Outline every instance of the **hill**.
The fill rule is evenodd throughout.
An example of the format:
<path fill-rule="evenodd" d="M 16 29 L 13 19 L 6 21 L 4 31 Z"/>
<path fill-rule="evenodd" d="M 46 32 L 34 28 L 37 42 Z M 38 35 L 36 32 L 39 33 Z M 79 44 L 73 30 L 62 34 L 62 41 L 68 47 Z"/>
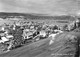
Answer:
<path fill-rule="evenodd" d="M 50 42 L 51 38 L 49 38 L 36 42 L 29 45 L 27 45 L 23 47 L 16 49 L 4 54 L 1 54 L 0 57 L 77 57 L 79 53 L 78 48 L 78 44 L 77 39 L 79 39 L 80 41 L 79 37 L 80 39 L 80 34 L 79 36 L 80 32 L 75 32 L 77 33 L 73 32 L 64 32 L 64 33 L 57 35 L 53 44 L 49 45 L 49 40 Z"/>
<path fill-rule="evenodd" d="M 75 18 L 73 16 L 67 15 L 55 16 L 50 16 L 45 14 L 41 14 L 29 13 L 12 13 L 4 12 L 0 12 L 0 18 L 6 19 L 7 18 L 14 18 L 15 16 L 19 17 L 20 16 L 24 18 L 25 19 L 39 19 L 44 20 L 42 19 L 46 20 L 44 19 L 49 19 L 52 20 L 50 19 L 55 20 L 72 20 L 72 22 Z"/>

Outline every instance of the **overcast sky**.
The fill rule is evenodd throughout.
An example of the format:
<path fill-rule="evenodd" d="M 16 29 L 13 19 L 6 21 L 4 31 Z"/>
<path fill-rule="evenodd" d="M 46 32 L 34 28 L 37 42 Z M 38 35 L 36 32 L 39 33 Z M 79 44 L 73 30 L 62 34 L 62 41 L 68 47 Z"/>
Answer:
<path fill-rule="evenodd" d="M 80 0 L 0 0 L 0 12 L 16 12 L 29 13 L 38 13 L 43 14 L 56 15 L 70 14 L 71 14 L 75 15 L 73 14 L 79 14 L 80 10 Z"/>

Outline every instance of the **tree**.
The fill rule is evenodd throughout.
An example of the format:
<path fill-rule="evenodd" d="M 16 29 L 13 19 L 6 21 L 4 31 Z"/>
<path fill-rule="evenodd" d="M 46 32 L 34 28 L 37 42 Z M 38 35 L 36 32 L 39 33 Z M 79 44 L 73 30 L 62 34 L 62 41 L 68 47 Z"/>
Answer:
<path fill-rule="evenodd" d="M 66 24 L 65 24 L 62 29 L 63 30 L 67 30 L 68 29 L 68 25 Z"/>

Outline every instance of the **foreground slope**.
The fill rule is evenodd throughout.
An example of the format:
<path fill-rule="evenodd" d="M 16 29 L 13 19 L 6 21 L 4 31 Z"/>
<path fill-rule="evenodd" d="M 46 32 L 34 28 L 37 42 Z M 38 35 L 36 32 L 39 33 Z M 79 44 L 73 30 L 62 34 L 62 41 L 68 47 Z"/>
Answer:
<path fill-rule="evenodd" d="M 52 38 L 49 38 L 42 40 L 39 41 L 31 44 L 29 45 L 27 45 L 23 47 L 16 49 L 4 54 L 1 54 L 0 57 L 77 57 L 78 53 L 78 41 L 80 38 L 80 32 L 75 32 L 77 33 L 73 32 L 65 32 L 67 33 L 60 34 L 55 37 L 55 39 L 54 44 L 53 42 L 50 46 L 49 43 L 51 39 Z"/>

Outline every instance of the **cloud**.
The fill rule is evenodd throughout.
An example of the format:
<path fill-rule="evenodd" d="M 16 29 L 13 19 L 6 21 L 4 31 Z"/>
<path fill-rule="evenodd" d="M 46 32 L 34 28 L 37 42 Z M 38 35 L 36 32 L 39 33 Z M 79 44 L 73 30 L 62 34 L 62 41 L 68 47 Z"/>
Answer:
<path fill-rule="evenodd" d="M 67 14 L 73 14 L 77 13 L 78 9 L 79 11 L 80 9 L 79 5 L 80 7 L 80 1 L 78 0 L 0 0 L 0 11 L 9 12 L 17 12 L 30 13 L 38 13 L 45 14 L 54 15 Z"/>

